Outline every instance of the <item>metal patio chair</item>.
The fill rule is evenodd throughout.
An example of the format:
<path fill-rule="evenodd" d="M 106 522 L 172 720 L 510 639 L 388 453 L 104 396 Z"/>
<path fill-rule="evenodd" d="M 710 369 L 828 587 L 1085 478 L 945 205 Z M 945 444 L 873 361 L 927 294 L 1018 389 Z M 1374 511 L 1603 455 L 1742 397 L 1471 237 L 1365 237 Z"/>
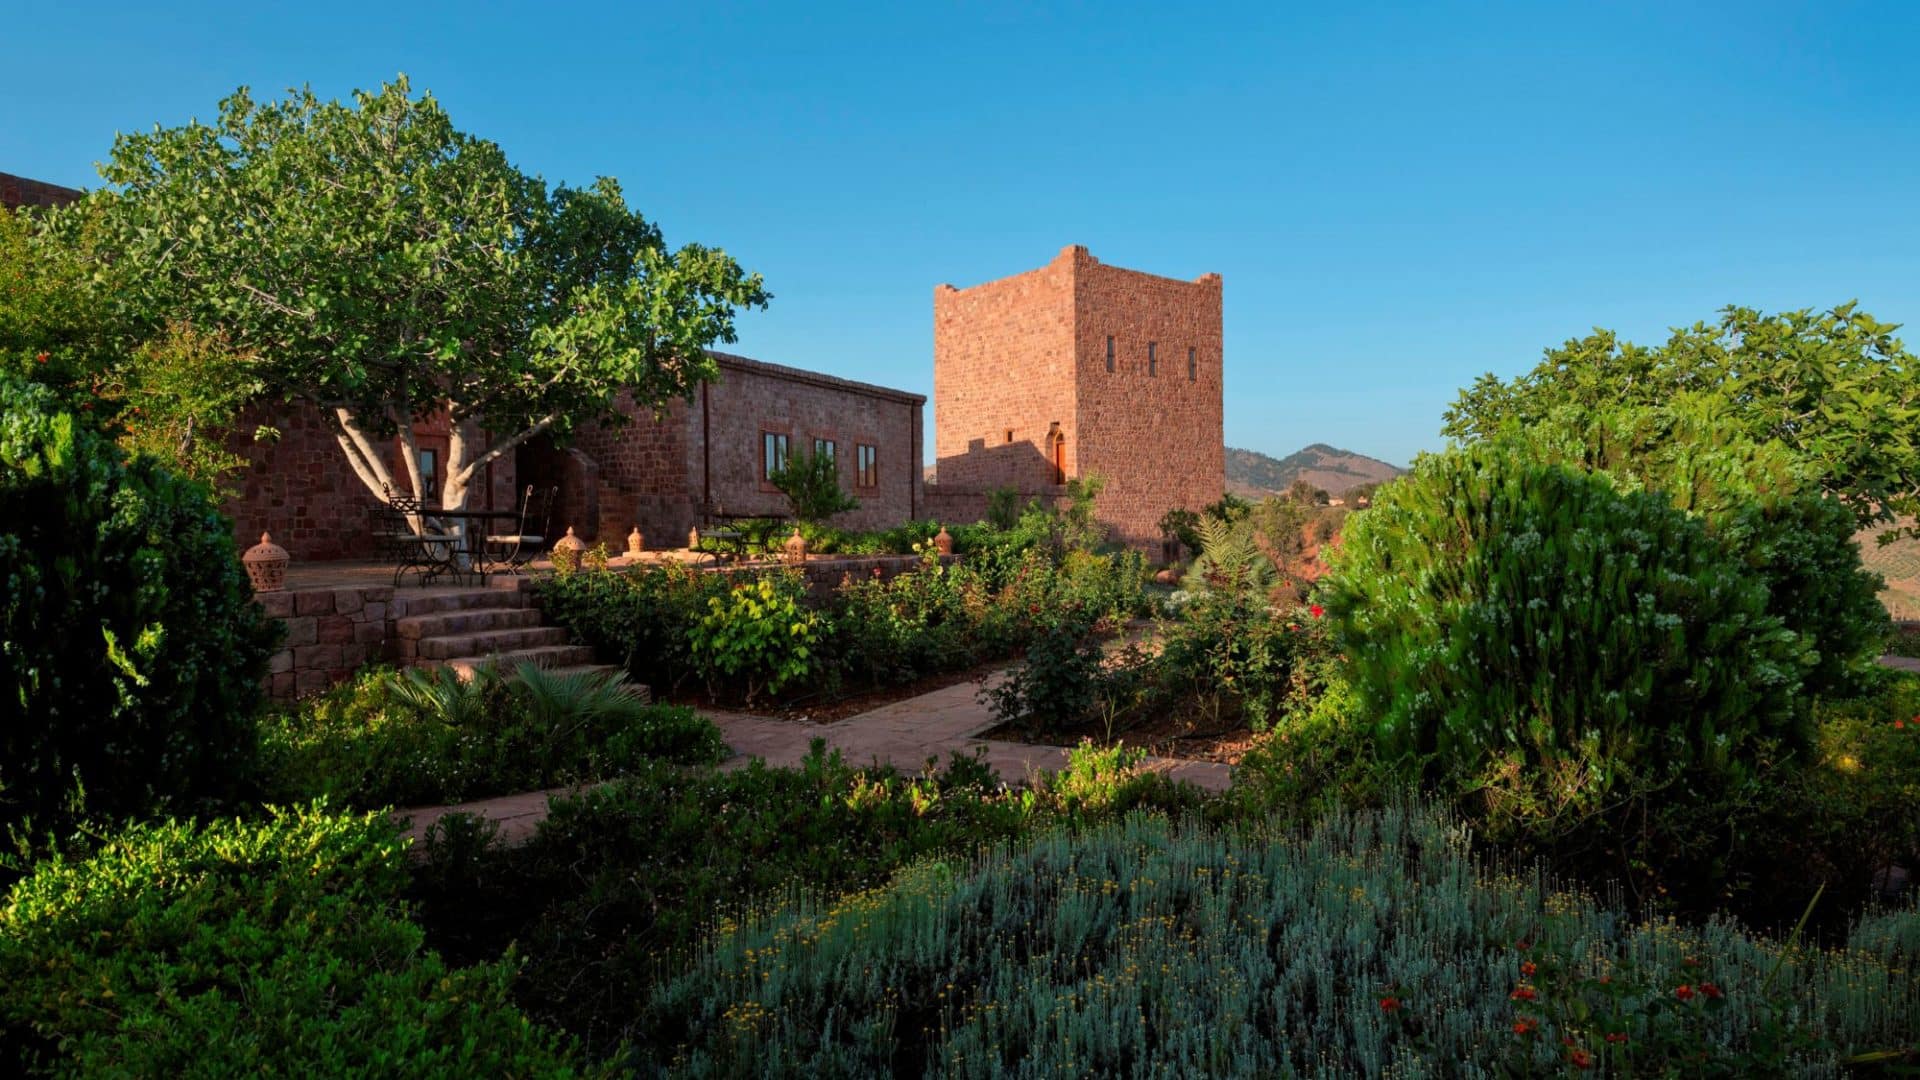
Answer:
<path fill-rule="evenodd" d="M 524 490 L 517 532 L 486 535 L 484 546 L 487 572 L 501 572 L 518 575 L 521 569 L 543 550 L 551 531 L 551 520 L 558 493 L 558 486 L 550 486 L 540 495 L 539 508 L 535 510 L 536 486 L 529 483 Z M 537 530 L 532 526 L 538 521 Z"/>

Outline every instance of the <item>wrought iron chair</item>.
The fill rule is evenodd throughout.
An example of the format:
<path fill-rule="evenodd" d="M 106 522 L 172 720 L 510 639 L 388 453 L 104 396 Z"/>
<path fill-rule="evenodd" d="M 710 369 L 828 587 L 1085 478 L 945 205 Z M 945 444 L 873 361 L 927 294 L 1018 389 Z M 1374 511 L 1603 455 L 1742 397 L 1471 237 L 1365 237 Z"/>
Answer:
<path fill-rule="evenodd" d="M 459 537 L 431 530 L 420 499 L 411 495 L 398 495 L 387 489 L 385 503 L 372 506 L 373 532 L 379 557 L 395 563 L 394 584 L 398 588 L 407 572 L 419 573 L 421 585 L 425 585 L 443 573 L 460 573 L 454 556 Z"/>
<path fill-rule="evenodd" d="M 514 533 L 486 535 L 484 547 L 488 572 L 502 572 L 517 575 L 521 569 L 543 550 L 551 531 L 551 520 L 558 493 L 558 486 L 550 486 L 540 495 L 539 510 L 535 509 L 536 487 L 530 483 L 524 490 L 518 530 Z M 538 531 L 531 526 L 538 520 Z"/>

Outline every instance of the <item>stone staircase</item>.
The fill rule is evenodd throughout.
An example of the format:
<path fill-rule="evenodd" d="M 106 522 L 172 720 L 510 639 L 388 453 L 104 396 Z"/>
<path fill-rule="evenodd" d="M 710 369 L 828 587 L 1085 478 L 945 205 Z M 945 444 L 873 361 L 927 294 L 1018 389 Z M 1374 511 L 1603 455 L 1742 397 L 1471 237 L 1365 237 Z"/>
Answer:
<path fill-rule="evenodd" d="M 394 624 L 398 663 L 410 666 L 451 668 L 464 679 L 489 663 L 509 672 L 525 662 L 553 672 L 575 673 L 614 670 L 608 665 L 595 664 L 591 647 L 571 643 L 566 629 L 545 624 L 525 578 L 498 578 L 481 588 L 441 590 L 409 596 L 396 589 Z"/>

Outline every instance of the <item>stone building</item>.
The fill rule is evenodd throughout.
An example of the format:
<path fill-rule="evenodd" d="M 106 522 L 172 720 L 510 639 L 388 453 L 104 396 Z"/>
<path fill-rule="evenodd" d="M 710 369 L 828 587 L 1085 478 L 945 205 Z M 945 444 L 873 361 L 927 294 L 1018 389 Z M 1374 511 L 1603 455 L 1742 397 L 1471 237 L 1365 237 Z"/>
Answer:
<path fill-rule="evenodd" d="M 942 284 L 934 292 L 936 439 L 937 469 L 925 497 L 928 516 L 969 521 L 982 515 L 989 490 L 1009 486 L 1025 496 L 1057 501 L 1068 479 L 1096 473 L 1106 478 L 1097 513 L 1120 541 L 1151 552 L 1161 551 L 1160 517 L 1175 507 L 1197 510 L 1219 499 L 1224 491 L 1222 281 L 1216 273 L 1185 282 L 1104 264 L 1076 244 L 1039 269 L 964 289 Z"/>
<path fill-rule="evenodd" d="M 20 207 L 56 206 L 71 202 L 81 197 L 83 192 L 77 189 L 47 183 L 11 174 L 0 172 L 0 209 L 14 209 Z"/>
<path fill-rule="evenodd" d="M 722 377 L 701 387 L 691 403 L 674 400 L 659 417 L 623 401 L 624 424 L 590 425 L 563 444 L 541 437 L 491 464 L 469 498 L 473 509 L 516 509 L 525 486 L 560 489 L 551 531 L 573 527 L 580 538 L 619 550 L 636 524 L 652 548 L 684 546 L 689 528 L 718 514 L 785 514 L 787 502 L 766 478 L 770 463 L 800 449 L 832 453 L 840 463 L 841 484 L 861 505 L 833 522 L 851 528 L 885 528 L 919 516 L 924 396 L 715 352 Z M 248 460 L 237 481 L 241 495 L 224 509 L 235 519 L 236 536 L 247 540 L 269 530 L 296 560 L 367 558 L 374 552 L 368 524 L 372 496 L 349 468 L 331 430 L 316 411 L 301 406 L 254 409 L 238 427 L 244 434 L 263 422 L 280 430 L 277 440 L 258 442 L 237 434 L 229 447 Z M 424 482 L 435 491 L 444 482 L 448 437 L 444 417 L 417 422 L 413 433 Z M 390 446 L 393 475 L 404 477 L 404 447 L 396 437 Z"/>

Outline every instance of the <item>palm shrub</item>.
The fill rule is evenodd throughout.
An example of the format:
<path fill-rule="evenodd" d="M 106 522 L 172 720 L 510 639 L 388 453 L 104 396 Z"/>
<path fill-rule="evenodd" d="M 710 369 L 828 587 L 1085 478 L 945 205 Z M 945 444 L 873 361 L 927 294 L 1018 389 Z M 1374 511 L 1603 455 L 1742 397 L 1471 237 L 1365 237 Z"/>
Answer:
<path fill-rule="evenodd" d="M 61 829 L 80 811 L 110 817 L 188 810 L 243 794 L 251 778 L 256 740 L 254 718 L 274 631 L 253 602 L 226 522 L 204 489 L 147 458 L 128 458 L 109 441 L 57 408 L 48 390 L 0 377 L 0 700 L 10 718 L 0 729 L 0 832 L 31 820 L 37 827 Z"/>
<path fill-rule="evenodd" d="M 85 858 L 49 857 L 15 887 L 0 914 L 0 1028 L 11 1065 L 24 1072 L 82 1076 L 548 1076 L 577 1072 L 576 1054 L 567 1040 L 532 1024 L 508 999 L 512 961 L 453 969 L 431 950 L 400 899 L 408 881 L 407 845 L 385 815 L 333 816 L 314 809 L 276 810 L 259 820 L 141 825 L 113 835 Z"/>
<path fill-rule="evenodd" d="M 1522 444 L 1503 439 L 1425 458 L 1352 523 L 1324 595 L 1334 630 L 1383 752 L 1458 794 L 1474 790 L 1496 810 L 1541 823 L 1580 820 L 1623 791 L 1657 791 L 1687 773 L 1694 789 L 1734 783 L 1762 742 L 1803 743 L 1805 713 L 1795 694 L 1816 658 L 1806 642 L 1768 611 L 1768 591 L 1724 544 L 1661 495 L 1618 491 L 1605 477 L 1535 460 Z"/>

